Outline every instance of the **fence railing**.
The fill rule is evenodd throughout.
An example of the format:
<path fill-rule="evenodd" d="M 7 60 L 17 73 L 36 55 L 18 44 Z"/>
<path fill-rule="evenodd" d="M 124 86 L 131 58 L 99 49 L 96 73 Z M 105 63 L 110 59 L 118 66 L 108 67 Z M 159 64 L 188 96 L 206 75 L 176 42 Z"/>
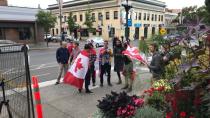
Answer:
<path fill-rule="evenodd" d="M 34 118 L 34 112 L 33 99 L 31 85 L 30 73 L 28 61 L 28 51 L 26 45 L 21 45 L 17 44 L 19 45 L 12 45 L 0 46 L 0 118 Z"/>

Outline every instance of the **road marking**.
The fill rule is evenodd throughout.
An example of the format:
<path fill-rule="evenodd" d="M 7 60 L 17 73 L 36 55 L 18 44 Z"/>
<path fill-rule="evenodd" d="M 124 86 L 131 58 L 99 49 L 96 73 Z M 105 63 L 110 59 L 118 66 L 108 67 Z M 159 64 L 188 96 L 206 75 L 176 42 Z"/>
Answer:
<path fill-rule="evenodd" d="M 48 66 L 40 68 L 30 69 L 30 71 L 39 70 L 49 68 L 58 67 L 58 65 L 54 65 L 52 66 Z"/>
<path fill-rule="evenodd" d="M 55 62 L 50 62 L 48 63 L 43 63 L 46 65 L 47 65 L 50 64 L 48 65 L 54 64 L 58 64 Z M 42 65 L 42 64 L 38 64 L 34 65 L 30 65 L 30 67 L 32 67 Z"/>
<path fill-rule="evenodd" d="M 38 77 L 49 75 L 51 74 L 49 73 L 44 73 L 46 74 L 35 75 Z"/>

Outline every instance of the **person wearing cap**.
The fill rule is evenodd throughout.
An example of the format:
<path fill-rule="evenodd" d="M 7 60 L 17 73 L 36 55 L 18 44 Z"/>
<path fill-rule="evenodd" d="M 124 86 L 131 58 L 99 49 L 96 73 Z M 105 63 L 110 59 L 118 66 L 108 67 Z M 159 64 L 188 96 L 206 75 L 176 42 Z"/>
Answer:
<path fill-rule="evenodd" d="M 71 51 L 70 58 L 70 63 L 71 65 L 73 61 L 74 62 L 77 57 L 80 53 L 81 51 L 79 47 L 79 42 L 78 41 L 74 41 L 73 46 L 72 53 Z"/>
<path fill-rule="evenodd" d="M 68 63 L 70 55 L 68 50 L 67 48 L 67 44 L 66 42 L 62 42 L 61 45 L 61 47 L 57 49 L 56 54 L 57 63 L 59 64 L 59 72 L 56 84 L 55 85 L 59 84 L 60 82 L 61 77 L 64 70 L 64 75 L 67 73 L 68 69 Z"/>

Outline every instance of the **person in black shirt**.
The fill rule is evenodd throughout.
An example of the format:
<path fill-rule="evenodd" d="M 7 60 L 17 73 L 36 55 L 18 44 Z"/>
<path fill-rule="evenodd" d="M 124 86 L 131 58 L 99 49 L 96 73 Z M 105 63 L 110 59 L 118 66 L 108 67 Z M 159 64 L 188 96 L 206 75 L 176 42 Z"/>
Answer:
<path fill-rule="evenodd" d="M 149 49 L 152 54 L 152 60 L 150 64 L 151 65 L 147 65 L 150 70 L 150 71 L 152 74 L 152 84 L 154 80 L 156 80 L 160 79 L 163 73 L 164 73 L 163 58 L 159 52 L 158 53 L 158 48 L 157 44 L 153 43 L 154 44 L 150 44 Z"/>
<path fill-rule="evenodd" d="M 122 82 L 120 72 L 124 71 L 123 70 L 124 61 L 122 52 L 123 52 L 124 49 L 120 40 L 118 40 L 120 39 L 116 40 L 116 45 L 113 50 L 114 58 L 114 71 L 117 72 L 118 78 L 119 80 L 117 84 L 121 84 Z"/>
<path fill-rule="evenodd" d="M 68 61 L 70 56 L 69 52 L 67 48 L 67 44 L 66 42 L 62 42 L 62 43 L 61 47 L 57 49 L 56 55 L 57 63 L 58 63 L 60 68 L 59 67 L 59 72 L 57 80 L 56 85 L 60 83 L 61 76 L 64 70 L 64 75 L 67 73 L 68 69 Z"/>

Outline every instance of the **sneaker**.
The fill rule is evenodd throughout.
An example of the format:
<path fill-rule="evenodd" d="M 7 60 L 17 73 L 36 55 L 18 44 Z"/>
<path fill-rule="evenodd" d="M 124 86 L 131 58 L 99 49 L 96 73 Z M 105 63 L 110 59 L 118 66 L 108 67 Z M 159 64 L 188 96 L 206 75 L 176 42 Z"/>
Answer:
<path fill-rule="evenodd" d="M 83 91 L 80 89 L 78 89 L 79 93 L 81 93 Z"/>
<path fill-rule="evenodd" d="M 122 84 L 122 81 L 119 81 L 116 83 L 117 85 Z"/>
<path fill-rule="evenodd" d="M 92 86 L 94 86 L 92 87 L 96 86 L 94 82 Z"/>
<path fill-rule="evenodd" d="M 60 82 L 56 82 L 55 85 L 61 84 L 60 83 Z"/>
<path fill-rule="evenodd" d="M 113 85 L 110 83 L 107 85 L 111 87 Z"/>

